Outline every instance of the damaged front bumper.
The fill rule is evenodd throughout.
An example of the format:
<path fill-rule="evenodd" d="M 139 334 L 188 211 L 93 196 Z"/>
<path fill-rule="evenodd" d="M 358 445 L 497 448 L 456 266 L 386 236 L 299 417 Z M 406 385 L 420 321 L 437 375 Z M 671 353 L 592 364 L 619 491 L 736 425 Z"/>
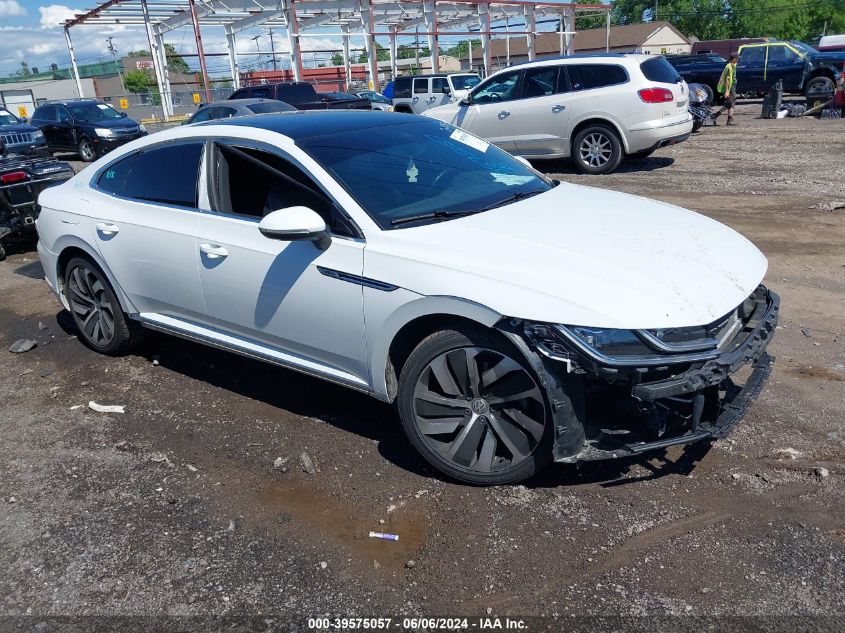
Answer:
<path fill-rule="evenodd" d="M 674 445 L 725 437 L 742 417 L 763 388 L 774 360 L 766 351 L 777 324 L 780 300 L 778 296 L 761 285 L 738 310 L 745 309 L 735 328 L 719 342 L 718 348 L 671 354 L 612 359 L 585 347 L 572 337 L 559 336 L 561 330 L 526 323 L 525 339 L 541 358 L 543 372 L 554 375 L 559 391 L 550 395 L 555 423 L 554 459 L 561 462 L 624 457 Z M 741 376 L 743 385 L 734 384 Z"/>

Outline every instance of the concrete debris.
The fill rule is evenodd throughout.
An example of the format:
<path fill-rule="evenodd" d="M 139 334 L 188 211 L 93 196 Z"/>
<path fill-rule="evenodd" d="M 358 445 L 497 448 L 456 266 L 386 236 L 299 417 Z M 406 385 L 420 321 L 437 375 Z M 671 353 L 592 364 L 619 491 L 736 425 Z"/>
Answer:
<path fill-rule="evenodd" d="M 99 404 L 94 401 L 89 401 L 88 407 L 93 410 L 100 413 L 125 413 L 125 405 L 103 405 Z"/>
<path fill-rule="evenodd" d="M 826 211 L 831 212 L 835 210 L 841 209 L 845 209 L 845 201 L 830 201 L 828 202 L 824 202 L 818 203 L 809 207 L 810 209 Z"/>
<path fill-rule="evenodd" d="M 307 474 L 312 475 L 316 474 L 316 469 L 311 459 L 306 452 L 302 452 L 300 456 L 300 460 L 302 468 Z"/>
<path fill-rule="evenodd" d="M 273 461 L 273 469 L 282 471 L 287 472 L 286 465 L 288 461 L 288 458 L 278 457 Z"/>
<path fill-rule="evenodd" d="M 47 329 L 47 327 L 43 322 L 39 321 L 38 324 L 38 329 L 41 331 L 43 331 Z"/>
<path fill-rule="evenodd" d="M 37 345 L 36 341 L 29 339 L 19 339 L 12 344 L 9 348 L 9 352 L 17 354 L 26 352 L 30 351 L 36 347 Z"/>
<path fill-rule="evenodd" d="M 227 528 L 227 532 L 234 532 L 236 527 L 235 521 L 234 520 L 230 520 Z"/>
<path fill-rule="evenodd" d="M 149 460 L 155 463 L 165 463 L 169 467 L 174 466 L 167 456 L 163 453 L 156 452 L 150 455 Z"/>
<path fill-rule="evenodd" d="M 321 561 L 320 564 L 320 568 L 324 570 L 328 567 L 328 563 L 325 561 Z"/>
<path fill-rule="evenodd" d="M 776 450 L 776 456 L 779 458 L 788 458 L 792 460 L 796 460 L 803 455 L 801 452 L 793 448 L 784 448 Z"/>
<path fill-rule="evenodd" d="M 186 464 L 187 469 L 192 472 L 197 472 L 198 470 L 199 469 L 191 464 Z"/>
<path fill-rule="evenodd" d="M 823 467 L 815 467 L 813 470 L 814 474 L 820 479 L 823 479 L 828 477 L 830 473 L 828 469 Z"/>
<path fill-rule="evenodd" d="M 406 561 L 405 566 L 407 569 L 411 569 L 415 567 L 416 563 L 413 559 L 410 559 Z"/>
<path fill-rule="evenodd" d="M 125 440 L 121 440 L 114 445 L 114 448 L 119 451 L 127 452 L 132 450 L 132 446 L 129 442 Z"/>

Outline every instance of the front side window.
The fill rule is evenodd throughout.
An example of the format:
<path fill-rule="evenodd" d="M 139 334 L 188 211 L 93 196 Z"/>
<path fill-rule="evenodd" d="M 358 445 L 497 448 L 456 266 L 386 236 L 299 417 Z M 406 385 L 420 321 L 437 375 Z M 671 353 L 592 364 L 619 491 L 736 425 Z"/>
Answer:
<path fill-rule="evenodd" d="M 310 138 L 300 142 L 302 148 L 326 169 L 338 181 L 381 228 L 390 229 L 443 220 L 451 216 L 481 212 L 548 190 L 553 186 L 551 182 L 504 151 L 468 133 L 442 122 L 431 120 L 368 129 L 365 134 L 355 131 L 347 131 Z"/>
<path fill-rule="evenodd" d="M 12 114 L 6 110 L 0 107 L 0 125 L 16 125 L 21 122 Z"/>
<path fill-rule="evenodd" d="M 133 164 L 137 154 L 134 153 L 129 156 L 118 161 L 102 171 L 97 181 L 97 187 L 106 192 L 118 195 L 122 193 L 124 184 Z"/>
<path fill-rule="evenodd" d="M 62 106 L 56 106 L 56 121 L 69 123 L 72 122 L 72 118 L 68 109 Z"/>
<path fill-rule="evenodd" d="M 606 64 L 579 64 L 567 66 L 573 90 L 584 90 L 600 88 L 625 83 L 628 79 L 627 73 L 622 66 Z"/>
<path fill-rule="evenodd" d="M 516 99 L 519 76 L 519 71 L 514 71 L 500 74 L 490 78 L 478 87 L 472 94 L 472 103 L 491 103 Z"/>
<path fill-rule="evenodd" d="M 796 61 L 798 57 L 791 49 L 786 46 L 769 46 L 769 62 L 780 63 L 787 63 Z"/>
<path fill-rule="evenodd" d="M 523 79 L 522 98 L 529 98 L 552 95 L 556 92 L 558 71 L 557 67 L 540 67 L 526 70 Z"/>
<path fill-rule="evenodd" d="M 95 121 L 119 119 L 122 118 L 121 114 L 108 105 L 97 103 L 75 103 L 67 106 L 75 119 L 82 121 Z"/>
<path fill-rule="evenodd" d="M 254 88 L 250 90 L 248 95 L 244 93 L 244 97 L 265 98 L 271 98 L 271 92 L 269 88 Z"/>
<path fill-rule="evenodd" d="M 197 206 L 197 188 L 199 167 L 204 144 L 200 142 L 154 147 L 143 150 L 137 155 L 123 186 L 122 196 L 137 200 L 193 208 Z"/>

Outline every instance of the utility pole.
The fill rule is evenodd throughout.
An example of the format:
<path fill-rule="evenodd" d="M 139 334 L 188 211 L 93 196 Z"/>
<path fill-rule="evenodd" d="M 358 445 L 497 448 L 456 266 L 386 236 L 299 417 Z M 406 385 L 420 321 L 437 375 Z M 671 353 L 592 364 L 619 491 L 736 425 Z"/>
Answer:
<path fill-rule="evenodd" d="M 415 30 L 416 31 L 415 38 L 415 64 L 418 71 L 419 69 L 419 27 L 417 26 Z"/>
<path fill-rule="evenodd" d="M 256 44 L 257 56 L 257 61 L 259 65 L 261 64 L 260 49 L 259 38 L 260 40 L 261 35 L 257 35 L 251 38 Z"/>
<path fill-rule="evenodd" d="M 655 0 L 653 21 L 657 21 L 658 9 L 659 4 L 659 0 Z"/>
<path fill-rule="evenodd" d="M 121 85 L 121 88 L 124 95 L 126 94 L 126 90 L 121 70 L 121 63 L 117 59 L 117 51 L 113 43 L 113 38 L 114 37 L 110 36 L 105 39 L 108 43 L 108 50 L 116 64 L 117 69 Z"/>
<path fill-rule="evenodd" d="M 273 67 L 274 72 L 278 70 L 277 67 L 277 63 L 274 46 L 273 29 L 269 27 L 269 33 L 271 46 L 271 50 Z"/>

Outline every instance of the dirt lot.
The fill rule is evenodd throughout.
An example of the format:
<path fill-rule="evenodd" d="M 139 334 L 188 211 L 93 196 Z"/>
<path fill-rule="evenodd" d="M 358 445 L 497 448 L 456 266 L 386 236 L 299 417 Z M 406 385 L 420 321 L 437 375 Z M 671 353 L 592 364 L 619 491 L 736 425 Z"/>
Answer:
<path fill-rule="evenodd" d="M 742 108 L 736 128 L 715 127 L 607 177 L 580 177 L 565 163 L 541 166 L 565 180 L 653 197 L 700 211 L 741 231 L 762 249 L 771 261 L 766 283 L 782 295 L 782 322 L 770 350 L 778 359 L 766 390 L 730 439 L 706 446 L 607 464 L 553 467 L 523 487 L 472 488 L 440 480 L 411 452 L 391 408 L 362 396 L 301 375 L 167 337 L 152 335 L 139 354 L 117 359 L 98 356 L 77 342 L 69 319 L 46 288 L 33 250 L 13 255 L 0 266 L 0 503 L 0 615 L 272 615 L 305 628 L 306 616 L 469 615 L 634 615 L 845 616 L 845 208 L 827 210 L 845 202 L 845 121 L 758 120 L 757 105 Z M 40 340 L 40 346 L 27 354 L 11 355 L 5 349 L 22 336 Z M 87 401 L 126 405 L 126 414 L 95 414 Z M 398 543 L 366 538 L 369 529 L 400 534 Z M 318 471 L 310 476 L 299 466 L 302 451 L 313 459 Z"/>

